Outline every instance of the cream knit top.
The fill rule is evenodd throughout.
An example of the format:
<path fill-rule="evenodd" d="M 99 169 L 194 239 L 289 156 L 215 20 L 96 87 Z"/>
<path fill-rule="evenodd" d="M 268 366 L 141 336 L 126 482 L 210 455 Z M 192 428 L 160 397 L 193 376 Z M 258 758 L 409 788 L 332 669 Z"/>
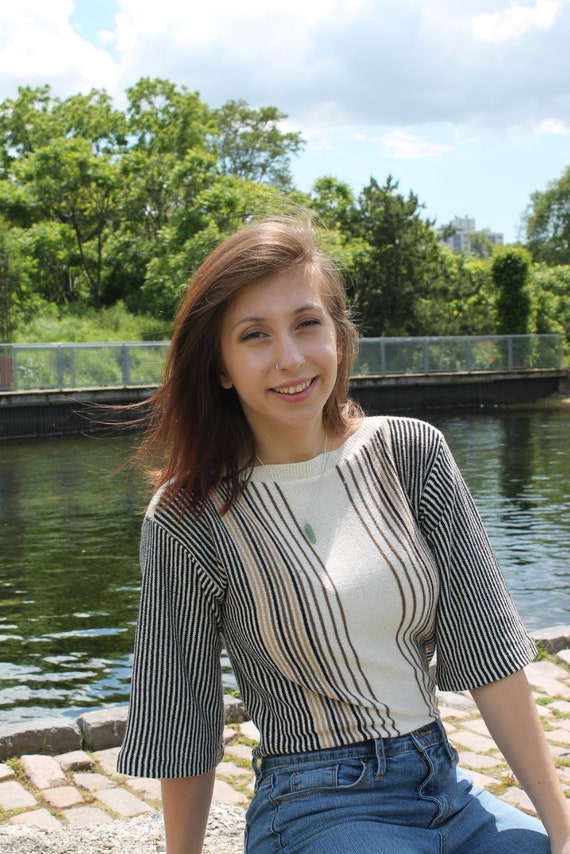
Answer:
<path fill-rule="evenodd" d="M 259 756 L 307 751 L 407 733 L 439 716 L 428 662 L 437 648 L 437 683 L 444 690 L 463 690 L 501 678 L 527 665 L 536 652 L 511 601 L 474 504 L 440 432 L 426 423 L 406 418 L 371 417 L 337 450 L 304 463 L 256 467 L 244 492 L 230 512 L 221 517 L 222 495 L 215 493 L 198 520 L 185 512 L 182 497 L 159 511 L 155 495 L 145 517 L 141 545 L 143 579 L 127 730 L 118 765 L 119 772 L 138 776 L 175 777 L 206 773 L 222 758 L 223 716 L 220 656 L 223 643 L 229 655 L 243 700 L 261 734 Z M 316 542 L 310 542 L 304 530 L 308 521 Z"/>

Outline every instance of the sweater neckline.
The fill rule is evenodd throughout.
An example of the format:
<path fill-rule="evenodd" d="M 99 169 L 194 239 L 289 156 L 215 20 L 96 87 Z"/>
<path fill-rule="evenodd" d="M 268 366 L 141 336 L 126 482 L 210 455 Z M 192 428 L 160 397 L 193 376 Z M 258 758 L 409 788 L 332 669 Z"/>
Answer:
<path fill-rule="evenodd" d="M 364 418 L 360 426 L 337 448 L 327 452 L 328 457 L 326 467 L 323 472 L 323 452 L 308 460 L 296 463 L 266 464 L 254 467 L 251 473 L 250 481 L 259 483 L 264 482 L 287 482 L 299 480 L 307 480 L 323 476 L 353 454 L 367 441 L 371 434 L 377 430 L 382 416 Z"/>

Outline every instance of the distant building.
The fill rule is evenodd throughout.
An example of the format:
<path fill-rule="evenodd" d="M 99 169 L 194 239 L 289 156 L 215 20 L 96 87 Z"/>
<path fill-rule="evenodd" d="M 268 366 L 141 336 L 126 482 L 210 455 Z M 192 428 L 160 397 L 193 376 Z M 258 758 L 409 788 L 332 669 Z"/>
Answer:
<path fill-rule="evenodd" d="M 455 217 L 448 225 L 437 228 L 440 244 L 448 248 L 457 253 L 470 253 L 472 250 L 470 236 L 474 234 L 483 235 L 493 247 L 504 243 L 503 234 L 493 232 L 487 228 L 477 231 L 475 224 L 475 219 L 467 217 L 461 218 Z"/>

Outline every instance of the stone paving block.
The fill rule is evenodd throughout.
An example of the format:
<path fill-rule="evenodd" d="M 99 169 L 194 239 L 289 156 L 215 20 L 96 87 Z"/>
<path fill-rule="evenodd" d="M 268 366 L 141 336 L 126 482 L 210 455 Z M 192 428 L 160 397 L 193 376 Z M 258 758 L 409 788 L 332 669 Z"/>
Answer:
<path fill-rule="evenodd" d="M 116 782 L 101 774 L 95 773 L 80 773 L 82 772 L 73 774 L 73 778 L 75 785 L 88 790 L 92 792 L 96 792 L 103 789 L 116 788 Z"/>
<path fill-rule="evenodd" d="M 243 723 L 239 727 L 241 735 L 258 743 L 260 739 L 260 733 L 258 729 L 255 724 L 251 721 L 247 721 Z"/>
<path fill-rule="evenodd" d="M 487 790 L 492 789 L 499 784 L 499 781 L 485 774 L 475 771 L 469 770 L 469 776 L 473 781 L 475 785 Z"/>
<path fill-rule="evenodd" d="M 550 654 L 554 654 L 561 649 L 567 646 L 570 638 L 570 626 L 566 625 L 558 625 L 538 630 L 534 630 L 530 633 L 534 640 L 543 643 Z"/>
<path fill-rule="evenodd" d="M 483 719 L 481 718 L 474 718 L 467 720 L 463 721 L 462 726 L 469 730 L 479 734 L 487 737 L 491 737 L 488 729 Z"/>
<path fill-rule="evenodd" d="M 446 727 L 450 721 L 456 722 L 461 721 L 473 715 L 473 708 L 453 708 L 449 706 L 440 704 L 438 707 L 442 721 Z"/>
<path fill-rule="evenodd" d="M 501 799 L 526 812 L 536 815 L 536 812 L 530 799 L 526 793 L 520 788 L 512 786 L 500 795 Z"/>
<path fill-rule="evenodd" d="M 128 706 L 101 710 L 84 714 L 77 719 L 77 723 L 83 735 L 86 748 L 91 751 L 97 751 L 119 746 L 121 745 L 125 732 Z"/>
<path fill-rule="evenodd" d="M 236 730 L 231 727 L 225 726 L 223 733 L 224 744 L 226 745 L 236 738 L 238 734 Z"/>
<path fill-rule="evenodd" d="M 106 789 L 99 790 L 96 794 L 96 798 L 115 813 L 124 818 L 128 818 L 145 813 L 154 812 L 154 808 L 123 788 L 116 788 L 112 790 Z"/>
<path fill-rule="evenodd" d="M 556 659 L 565 664 L 570 665 L 570 648 L 560 649 L 556 654 Z"/>
<path fill-rule="evenodd" d="M 559 728 L 548 732 L 548 740 L 553 742 L 558 743 L 565 745 L 570 746 L 570 730 L 561 727 Z"/>
<path fill-rule="evenodd" d="M 57 754 L 81 748 L 81 737 L 78 726 L 71 720 L 64 718 L 48 718 L 0 726 L 0 760 L 15 756 L 44 753 L 51 754 Z"/>
<path fill-rule="evenodd" d="M 0 782 L 14 777 L 15 773 L 11 767 L 6 764 L 2 763 L 0 765 Z"/>
<path fill-rule="evenodd" d="M 59 829 L 62 825 L 47 809 L 42 808 L 25 812 L 12 817 L 9 821 L 10 825 L 30 826 L 48 829 Z"/>
<path fill-rule="evenodd" d="M 61 754 L 55 757 L 56 760 L 64 771 L 86 771 L 92 768 L 94 764 L 94 761 L 92 757 L 84 751 L 80 750 Z"/>
<path fill-rule="evenodd" d="M 227 761 L 223 760 L 216 768 L 216 774 L 224 778 L 240 778 L 244 779 L 253 775 L 253 771 L 244 768 L 237 765 L 231 761 Z"/>
<path fill-rule="evenodd" d="M 66 777 L 59 763 L 52 756 L 38 755 L 21 756 L 22 766 L 32 785 L 41 790 L 61 785 L 65 785 L 67 781 Z"/>
<path fill-rule="evenodd" d="M 131 789 L 135 789 L 139 793 L 147 799 L 160 802 L 162 797 L 160 780 L 147 778 L 134 778 L 130 777 L 125 780 L 127 786 Z"/>
<path fill-rule="evenodd" d="M 248 800 L 246 796 L 238 792 L 226 782 L 223 780 L 215 779 L 213 794 L 212 798 L 214 802 L 229 804 L 241 804 Z"/>
<path fill-rule="evenodd" d="M 565 731 L 570 732 L 570 719 L 558 717 L 553 719 L 551 723 L 552 726 Z"/>
<path fill-rule="evenodd" d="M 107 774 L 123 777 L 125 775 L 119 775 L 117 771 L 117 760 L 120 747 L 115 747 L 93 753 L 93 757 L 105 772 Z"/>
<path fill-rule="evenodd" d="M 570 702 L 566 700 L 557 700 L 549 704 L 548 708 L 556 713 L 563 714 L 570 714 Z"/>
<path fill-rule="evenodd" d="M 236 744 L 230 744 L 226 749 L 226 754 L 229 756 L 235 757 L 251 761 L 252 757 L 252 748 L 246 745 L 238 743 Z"/>
<path fill-rule="evenodd" d="M 113 820 L 111 816 L 97 807 L 86 806 L 84 807 L 76 807 L 64 810 L 63 813 L 68 823 L 77 827 L 86 827 L 94 825 L 113 822 Z"/>
<path fill-rule="evenodd" d="M 543 692 L 550 697 L 560 697 L 564 699 L 570 699 L 570 686 L 565 681 L 569 675 L 563 668 L 549 661 L 536 661 L 528 665 L 524 668 L 529 682 L 531 686 Z"/>
<path fill-rule="evenodd" d="M 496 748 L 494 741 L 490 738 L 471 731 L 459 730 L 454 734 L 453 741 L 456 747 L 459 745 L 477 753 L 485 753 Z"/>
<path fill-rule="evenodd" d="M 492 769 L 504 763 L 501 757 L 481 754 L 468 751 L 461 751 L 460 756 L 460 765 L 472 769 Z"/>
<path fill-rule="evenodd" d="M 75 786 L 59 786 L 51 789 L 47 789 L 42 792 L 43 799 L 49 803 L 51 807 L 60 810 L 85 802 L 83 798 Z"/>
<path fill-rule="evenodd" d="M 36 806 L 37 802 L 36 798 L 23 787 L 18 781 L 9 781 L 0 783 L 0 808 L 6 811 Z"/>
<path fill-rule="evenodd" d="M 457 693 L 437 690 L 437 695 L 438 701 L 441 706 L 458 711 L 476 711 L 477 709 L 475 702 L 471 697 L 464 693 Z"/>

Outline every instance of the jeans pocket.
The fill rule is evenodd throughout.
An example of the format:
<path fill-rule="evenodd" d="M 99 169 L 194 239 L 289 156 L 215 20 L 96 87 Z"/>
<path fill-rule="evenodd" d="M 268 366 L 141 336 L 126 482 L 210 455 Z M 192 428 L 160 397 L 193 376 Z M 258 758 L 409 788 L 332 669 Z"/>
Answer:
<path fill-rule="evenodd" d="M 347 759 L 345 760 L 297 768 L 293 770 L 289 768 L 280 770 L 275 776 L 271 799 L 276 805 L 297 798 L 331 790 L 344 790 L 356 788 L 366 776 L 366 762 L 360 759 Z"/>

